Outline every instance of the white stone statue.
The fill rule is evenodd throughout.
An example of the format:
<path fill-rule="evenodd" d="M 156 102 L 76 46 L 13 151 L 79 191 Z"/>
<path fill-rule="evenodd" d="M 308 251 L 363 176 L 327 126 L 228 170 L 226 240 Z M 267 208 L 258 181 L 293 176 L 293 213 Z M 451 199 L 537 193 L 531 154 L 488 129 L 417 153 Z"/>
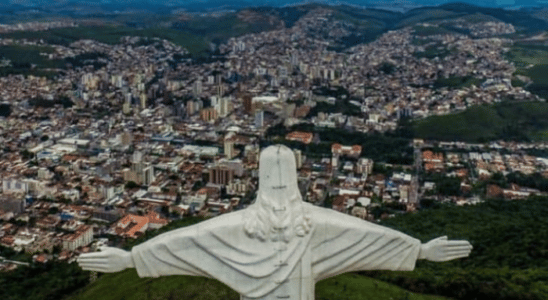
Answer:
<path fill-rule="evenodd" d="M 245 209 L 219 216 L 195 225 L 167 232 L 135 247 L 130 252 L 110 247 L 103 247 L 101 252 L 82 254 L 78 259 L 79 265 L 85 270 L 101 272 L 118 272 L 128 268 L 135 268 L 140 277 L 155 277 L 167 275 L 190 275 L 214 278 L 222 282 L 241 294 L 241 299 L 292 299 L 313 300 L 315 282 L 346 272 L 366 270 L 414 270 L 416 259 L 425 259 L 438 262 L 467 257 L 473 247 L 466 241 L 450 241 L 445 237 L 437 238 L 425 244 L 416 239 L 397 231 L 328 209 L 317 207 L 302 201 L 298 187 L 294 153 L 284 145 L 269 146 L 261 153 L 259 169 L 259 190 L 255 203 Z"/>

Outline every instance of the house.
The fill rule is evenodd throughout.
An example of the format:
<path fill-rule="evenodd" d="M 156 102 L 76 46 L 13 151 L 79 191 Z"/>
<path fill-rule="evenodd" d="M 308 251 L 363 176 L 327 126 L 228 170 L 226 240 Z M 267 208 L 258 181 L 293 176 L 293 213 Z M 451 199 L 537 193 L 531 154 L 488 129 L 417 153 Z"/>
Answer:
<path fill-rule="evenodd" d="M 312 141 L 314 136 L 313 133 L 297 131 L 294 131 L 287 134 L 286 137 L 287 140 L 300 142 L 306 144 L 310 144 Z"/>
<path fill-rule="evenodd" d="M 169 221 L 160 217 L 160 215 L 156 212 L 151 211 L 146 215 L 142 216 L 130 214 L 128 214 L 114 224 L 111 228 L 111 233 L 124 237 L 136 238 L 142 235 L 146 230 L 151 229 L 157 229 L 167 225 Z"/>
<path fill-rule="evenodd" d="M 362 151 L 362 146 L 358 145 L 348 146 L 344 146 L 340 144 L 336 143 L 335 142 L 332 146 L 332 154 L 342 156 L 354 157 L 355 158 L 359 157 Z"/>

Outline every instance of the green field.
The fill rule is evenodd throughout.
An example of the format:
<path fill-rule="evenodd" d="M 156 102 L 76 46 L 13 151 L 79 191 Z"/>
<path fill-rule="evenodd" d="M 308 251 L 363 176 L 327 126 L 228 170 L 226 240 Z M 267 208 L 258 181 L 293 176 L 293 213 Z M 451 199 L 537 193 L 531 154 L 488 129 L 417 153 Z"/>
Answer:
<path fill-rule="evenodd" d="M 134 269 L 115 274 L 105 274 L 96 282 L 90 285 L 69 299 L 74 300 L 93 300 L 97 299 L 106 300 L 146 300 L 150 299 L 167 300 L 189 300 L 240 299 L 238 294 L 225 285 L 215 280 L 206 278 L 186 276 L 167 276 L 154 279 L 150 278 L 139 278 Z M 319 282 L 316 286 L 316 299 L 335 300 L 339 299 L 366 300 L 405 300 L 442 300 L 448 298 L 413 293 L 384 282 L 355 274 L 346 274 Z"/>
<path fill-rule="evenodd" d="M 548 128 L 548 103 L 540 102 L 530 102 L 512 103 L 509 102 L 492 105 L 474 106 L 460 113 L 442 116 L 433 116 L 422 120 L 414 121 L 413 128 L 416 136 L 421 138 L 450 141 L 456 140 L 474 142 L 483 142 L 493 140 L 516 140 L 520 141 L 535 140 L 546 140 Z"/>

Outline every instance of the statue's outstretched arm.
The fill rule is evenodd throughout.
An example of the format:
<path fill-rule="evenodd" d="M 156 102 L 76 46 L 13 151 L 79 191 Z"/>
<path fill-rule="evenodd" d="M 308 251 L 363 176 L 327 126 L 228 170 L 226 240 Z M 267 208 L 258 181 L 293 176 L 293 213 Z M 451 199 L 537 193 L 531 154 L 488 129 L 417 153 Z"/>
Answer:
<path fill-rule="evenodd" d="M 431 261 L 437 262 L 441 262 L 467 257 L 470 253 L 473 247 L 468 241 L 462 240 L 455 240 L 457 241 L 448 240 L 446 235 L 432 240 L 426 243 L 421 245 L 419 255 L 419 259 L 425 259 Z"/>
<path fill-rule="evenodd" d="M 131 252 L 125 251 L 124 250 L 112 247 L 101 247 L 101 252 L 88 253 L 80 255 L 77 260 L 80 267 L 84 270 L 94 271 L 108 273 L 118 272 L 128 268 L 135 268 Z"/>

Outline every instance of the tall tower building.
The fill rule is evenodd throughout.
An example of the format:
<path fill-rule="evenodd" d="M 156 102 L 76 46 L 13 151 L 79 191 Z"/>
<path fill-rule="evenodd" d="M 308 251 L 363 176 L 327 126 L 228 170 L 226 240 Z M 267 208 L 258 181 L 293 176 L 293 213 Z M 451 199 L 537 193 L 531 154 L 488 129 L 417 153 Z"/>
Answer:
<path fill-rule="evenodd" d="M 140 101 L 141 109 L 145 109 L 147 106 L 147 98 L 146 94 L 142 93 L 140 96 Z"/>
<path fill-rule="evenodd" d="M 224 152 L 225 156 L 227 159 L 231 159 L 235 156 L 234 149 L 234 142 L 228 140 L 224 142 Z"/>
<path fill-rule="evenodd" d="M 234 178 L 234 170 L 225 166 L 218 165 L 210 169 L 209 175 L 209 179 L 210 183 L 217 184 L 226 185 L 232 182 Z"/>
<path fill-rule="evenodd" d="M 264 111 L 262 110 L 258 110 L 260 111 L 256 111 L 255 116 L 255 123 L 254 121 L 255 128 L 259 129 L 263 127 L 264 125 Z"/>
<path fill-rule="evenodd" d="M 148 186 L 149 185 L 153 182 L 154 182 L 155 178 L 154 172 L 154 168 L 152 165 L 148 165 L 147 167 L 143 169 L 142 174 L 142 182 L 143 184 Z"/>
<path fill-rule="evenodd" d="M 245 94 L 243 97 L 243 101 L 245 113 L 249 115 L 253 115 L 255 109 L 252 97 L 250 94 Z"/>
<path fill-rule="evenodd" d="M 295 149 L 293 150 L 295 157 L 297 170 L 301 168 L 303 163 L 303 159 L 301 150 L 297 149 Z"/>

